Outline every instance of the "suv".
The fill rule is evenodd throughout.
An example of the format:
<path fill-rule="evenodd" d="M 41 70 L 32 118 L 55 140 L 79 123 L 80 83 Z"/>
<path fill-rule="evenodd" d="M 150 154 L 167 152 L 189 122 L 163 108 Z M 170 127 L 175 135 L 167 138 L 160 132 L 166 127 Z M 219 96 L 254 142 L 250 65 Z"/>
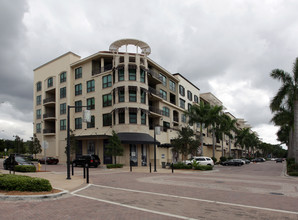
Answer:
<path fill-rule="evenodd" d="M 14 165 L 24 165 L 35 166 L 34 164 L 25 157 L 18 154 L 11 154 L 8 158 L 3 161 L 3 168 L 6 170 L 11 169 L 13 166 L 13 162 L 14 160 Z"/>
<path fill-rule="evenodd" d="M 190 159 L 185 161 L 185 164 L 190 165 L 191 165 L 193 161 L 197 161 L 200 165 L 207 165 L 214 166 L 214 164 L 213 160 L 209 157 L 199 156 L 195 156 L 197 157 L 190 158 Z"/>
<path fill-rule="evenodd" d="M 93 166 L 94 167 L 98 167 L 100 164 L 100 158 L 96 155 L 82 155 L 82 156 L 77 158 L 72 162 L 74 167 L 79 166 L 85 166 L 85 164 L 88 164 L 89 167 Z"/>

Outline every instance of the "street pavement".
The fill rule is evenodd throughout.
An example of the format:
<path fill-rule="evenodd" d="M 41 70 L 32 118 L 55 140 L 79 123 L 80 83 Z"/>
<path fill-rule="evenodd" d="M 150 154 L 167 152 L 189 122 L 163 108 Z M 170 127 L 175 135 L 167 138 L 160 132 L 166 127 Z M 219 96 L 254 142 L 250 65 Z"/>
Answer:
<path fill-rule="evenodd" d="M 128 166 L 122 169 L 90 168 L 90 184 L 86 184 L 86 179 L 83 179 L 83 168 L 76 167 L 71 180 L 66 180 L 66 165 L 47 165 L 47 172 L 40 172 L 36 174 L 49 179 L 54 187 L 69 190 L 68 194 L 59 198 L 42 200 L 18 201 L 0 201 L 0 212 L 1 219 L 129 219 L 262 219 L 298 219 L 298 178 L 285 176 L 285 163 L 276 163 L 272 161 L 262 163 L 250 164 L 239 167 L 225 167 L 216 165 L 214 171 L 175 170 L 173 174 L 170 169 L 163 169 L 158 167 L 157 172 L 150 173 L 148 167 L 140 168 L 133 167 L 131 173 Z"/>

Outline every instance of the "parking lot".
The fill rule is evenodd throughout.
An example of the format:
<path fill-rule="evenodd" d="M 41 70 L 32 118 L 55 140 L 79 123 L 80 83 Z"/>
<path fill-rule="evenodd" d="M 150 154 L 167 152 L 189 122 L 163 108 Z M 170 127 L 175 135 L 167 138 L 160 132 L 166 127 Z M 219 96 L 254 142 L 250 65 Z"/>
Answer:
<path fill-rule="evenodd" d="M 269 162 L 250 164 L 239 167 L 225 167 L 216 165 L 214 170 L 210 172 L 195 171 L 189 170 L 171 172 L 171 170 L 158 168 L 157 173 L 149 173 L 149 168 L 133 168 L 131 173 L 128 168 L 108 170 L 101 168 L 90 168 L 90 184 L 83 185 L 62 198 L 47 200 L 17 201 L 10 202 L 6 201 L 0 201 L 1 217 L 8 219 L 19 219 L 18 215 L 23 219 L 46 219 L 50 218 L 61 219 L 216 219 L 223 218 L 236 219 L 298 219 L 298 178 L 284 176 L 285 163 Z M 66 170 L 64 165 L 47 166 L 48 172 L 66 176 Z M 75 172 L 75 177 L 82 177 L 82 168 L 76 167 Z"/>

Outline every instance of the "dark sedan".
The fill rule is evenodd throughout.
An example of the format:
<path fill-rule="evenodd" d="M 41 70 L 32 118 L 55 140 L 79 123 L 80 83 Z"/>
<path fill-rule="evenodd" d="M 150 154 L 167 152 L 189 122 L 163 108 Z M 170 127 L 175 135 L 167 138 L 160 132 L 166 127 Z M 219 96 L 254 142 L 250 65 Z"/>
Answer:
<path fill-rule="evenodd" d="M 58 164 L 59 163 L 59 159 L 52 157 L 47 157 L 46 159 L 46 163 L 49 164 Z M 45 157 L 40 159 L 37 161 L 41 164 L 45 164 Z"/>
<path fill-rule="evenodd" d="M 225 166 L 229 165 L 227 166 L 242 166 L 244 162 L 242 160 L 238 159 L 232 159 L 221 163 L 221 165 Z"/>
<path fill-rule="evenodd" d="M 3 168 L 6 170 L 10 169 L 11 167 L 12 169 L 13 164 L 16 165 L 25 165 L 34 166 L 34 164 L 26 158 L 22 156 L 18 155 L 10 155 L 8 158 L 3 161 Z"/>

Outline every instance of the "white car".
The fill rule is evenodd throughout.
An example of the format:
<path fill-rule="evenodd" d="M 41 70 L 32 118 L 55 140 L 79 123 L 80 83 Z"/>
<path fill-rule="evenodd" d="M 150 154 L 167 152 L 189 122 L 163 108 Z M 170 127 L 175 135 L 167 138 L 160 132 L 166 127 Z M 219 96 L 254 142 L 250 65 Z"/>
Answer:
<path fill-rule="evenodd" d="M 191 165 L 193 161 L 197 161 L 200 165 L 207 165 L 214 166 L 214 164 L 213 160 L 209 157 L 199 156 L 195 156 L 197 157 L 190 158 L 190 159 L 185 161 L 185 164 L 190 165 Z"/>

